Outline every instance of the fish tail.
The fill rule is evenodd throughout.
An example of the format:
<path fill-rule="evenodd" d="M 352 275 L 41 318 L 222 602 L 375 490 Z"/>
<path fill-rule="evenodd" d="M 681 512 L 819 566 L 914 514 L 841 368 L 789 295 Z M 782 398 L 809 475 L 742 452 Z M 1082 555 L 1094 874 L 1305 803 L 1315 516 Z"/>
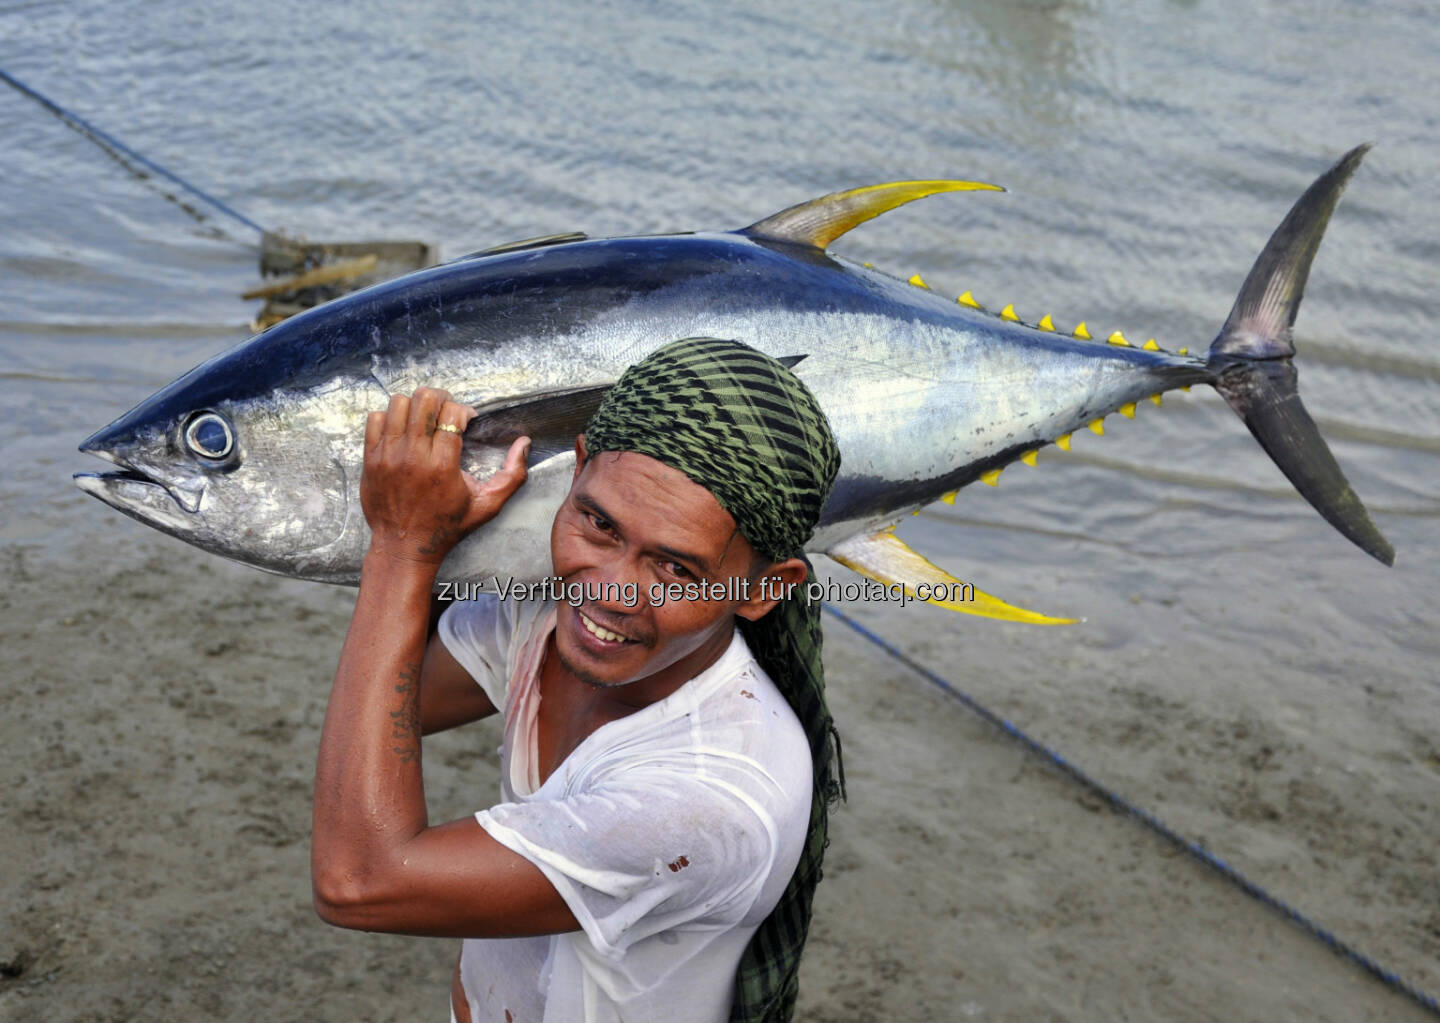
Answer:
<path fill-rule="evenodd" d="M 1246 278 L 1227 321 L 1209 350 L 1207 366 L 1216 388 L 1295 487 L 1324 518 L 1364 551 L 1388 565 L 1393 564 L 1395 550 L 1376 528 L 1299 398 L 1292 329 L 1315 253 L 1343 189 L 1370 146 L 1366 144 L 1349 151 L 1306 190 L 1271 237 Z"/>

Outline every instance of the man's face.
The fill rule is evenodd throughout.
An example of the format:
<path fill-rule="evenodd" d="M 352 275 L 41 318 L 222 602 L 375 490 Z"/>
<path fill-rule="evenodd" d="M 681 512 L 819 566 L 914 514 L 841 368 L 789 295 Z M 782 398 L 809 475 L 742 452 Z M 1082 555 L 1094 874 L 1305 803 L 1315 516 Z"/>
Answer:
<path fill-rule="evenodd" d="M 730 642 L 736 613 L 758 618 L 774 601 L 758 602 L 758 569 L 765 567 L 712 494 L 675 469 L 643 454 L 604 452 L 586 459 L 582 444 L 576 444 L 580 464 L 570 492 L 553 522 L 551 542 L 554 573 L 569 587 L 583 586 L 586 599 L 578 606 L 559 604 L 555 640 L 559 660 L 576 676 L 592 685 L 617 686 L 643 680 L 684 682 L 719 656 Z M 750 599 L 651 600 L 652 594 L 671 586 L 703 583 Z"/>

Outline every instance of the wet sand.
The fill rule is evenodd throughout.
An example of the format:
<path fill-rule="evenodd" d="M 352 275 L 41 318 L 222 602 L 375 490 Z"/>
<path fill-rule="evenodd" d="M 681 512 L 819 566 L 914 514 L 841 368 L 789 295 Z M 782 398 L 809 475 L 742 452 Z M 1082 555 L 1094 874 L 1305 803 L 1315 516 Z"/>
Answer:
<path fill-rule="evenodd" d="M 69 571 L 8 547 L 0 631 L 12 682 L 0 698 L 0 745 L 8 762 L 3 836 L 0 1016 L 11 1019 L 442 1019 L 454 942 L 337 932 L 310 909 L 307 853 L 311 773 L 326 688 L 349 612 L 349 591 L 271 577 L 203 555 L 135 527 L 122 527 L 125 550 L 97 571 Z M 1393 1020 L 1426 1018 L 1418 1009 L 1089 794 L 831 619 L 826 650 L 835 713 L 844 735 L 850 801 L 838 811 L 803 977 L 803 1020 Z M 874 605 L 850 609 L 945 674 L 1412 980 L 1440 986 L 1435 847 L 1440 751 L 1431 730 L 1436 701 L 1385 670 L 1337 694 L 1322 683 L 1256 685 L 1253 652 L 1189 632 L 1208 587 L 1234 578 L 1236 558 L 1199 572 L 1189 599 L 1167 604 L 1091 588 L 1086 631 L 1021 629 L 953 618 L 935 609 Z M 432 819 L 449 819 L 490 802 L 497 790 L 494 723 L 481 723 L 426 741 L 425 768 Z M 1164 694 L 1121 677 L 1142 662 L 1168 675 Z M 1060 585 L 1046 607 L 1063 610 L 1084 587 Z M 1284 642 L 1262 671 L 1293 674 Z M 927 515 L 910 532 L 954 528 Z M 1342 716 L 1320 713 L 1338 694 Z"/>

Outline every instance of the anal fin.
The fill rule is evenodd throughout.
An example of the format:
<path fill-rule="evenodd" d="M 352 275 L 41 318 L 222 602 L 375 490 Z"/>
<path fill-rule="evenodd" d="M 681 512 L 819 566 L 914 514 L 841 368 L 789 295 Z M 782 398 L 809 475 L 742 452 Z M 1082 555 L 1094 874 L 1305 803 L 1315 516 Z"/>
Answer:
<path fill-rule="evenodd" d="M 892 526 L 874 533 L 848 538 L 825 552 L 832 559 L 866 577 L 884 585 L 900 584 L 906 593 L 918 599 L 919 588 L 940 589 L 948 596 L 968 592 L 974 599 L 924 598 L 929 602 L 957 612 L 1009 621 L 1041 625 L 1071 624 L 1077 619 L 1052 617 L 1014 606 L 962 582 L 911 549 L 894 534 Z"/>

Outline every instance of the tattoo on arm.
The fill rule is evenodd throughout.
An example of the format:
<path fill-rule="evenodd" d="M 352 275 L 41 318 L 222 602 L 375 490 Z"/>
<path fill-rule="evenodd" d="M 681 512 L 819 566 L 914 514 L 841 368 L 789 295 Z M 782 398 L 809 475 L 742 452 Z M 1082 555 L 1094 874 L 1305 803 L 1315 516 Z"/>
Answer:
<path fill-rule="evenodd" d="M 446 517 L 445 522 L 434 529 L 429 540 L 419 551 L 423 555 L 436 554 L 452 545 L 458 540 L 460 533 L 459 527 L 464 517 L 463 513 L 457 513 Z"/>
<path fill-rule="evenodd" d="M 421 727 L 419 711 L 419 680 L 420 662 L 410 662 L 399 673 L 400 684 L 395 686 L 395 692 L 402 697 L 401 707 L 390 714 L 392 721 L 392 737 L 396 744 L 391 749 L 406 764 L 414 762 L 420 758 Z"/>

